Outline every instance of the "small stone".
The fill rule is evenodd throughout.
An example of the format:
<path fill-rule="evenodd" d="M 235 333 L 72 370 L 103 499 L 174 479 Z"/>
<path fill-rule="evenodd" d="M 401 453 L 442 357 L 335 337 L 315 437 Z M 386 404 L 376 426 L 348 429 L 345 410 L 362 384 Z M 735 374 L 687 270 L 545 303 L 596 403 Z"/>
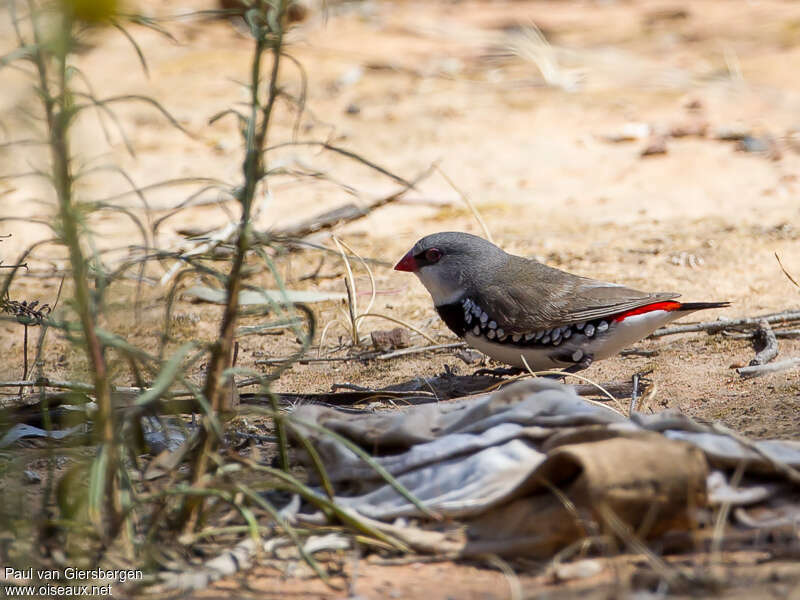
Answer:
<path fill-rule="evenodd" d="M 671 137 L 679 138 L 684 137 L 705 137 L 707 133 L 709 126 L 707 121 L 703 119 L 692 119 L 673 125 L 671 128 L 669 133 Z"/>
<path fill-rule="evenodd" d="M 479 336 L 481 332 L 480 328 L 477 324 L 473 329 L 472 332 L 475 336 Z"/>
<path fill-rule="evenodd" d="M 480 307 L 473 303 L 471 310 L 472 314 L 476 317 L 480 317 L 482 311 Z"/>
<path fill-rule="evenodd" d="M 597 325 L 596 329 L 597 333 L 602 333 L 609 329 L 609 324 L 605 321 L 603 320 Z"/>
<path fill-rule="evenodd" d="M 536 341 L 538 341 L 544 336 L 545 332 L 546 331 L 542 330 L 537 332 L 536 333 L 535 337 Z"/>
<path fill-rule="evenodd" d="M 526 342 L 529 341 L 534 338 L 536 334 L 534 333 L 529 333 L 524 336 L 524 338 Z"/>
<path fill-rule="evenodd" d="M 495 321 L 491 321 L 488 323 L 488 327 L 491 329 L 497 329 L 497 324 Z"/>
<path fill-rule="evenodd" d="M 603 563 L 596 559 L 586 559 L 570 563 L 560 563 L 555 567 L 554 572 L 556 580 L 561 581 L 565 581 L 581 579 L 585 579 L 596 576 L 604 570 Z"/>
<path fill-rule="evenodd" d="M 360 114 L 361 110 L 360 106 L 358 104 L 354 103 L 349 103 L 346 108 L 345 110 L 346 114 L 351 115 L 356 115 Z"/>
<path fill-rule="evenodd" d="M 550 342 L 550 336 L 548 335 L 544 335 L 541 340 L 541 343 L 544 344 L 549 344 Z"/>
<path fill-rule="evenodd" d="M 782 156 L 776 142 L 771 136 L 767 135 L 756 137 L 748 135 L 738 141 L 736 148 L 739 151 L 761 154 L 771 160 L 780 160 Z"/>
<path fill-rule="evenodd" d="M 480 320 L 482 324 L 486 324 L 488 320 L 488 316 L 486 312 L 482 312 L 480 316 Z"/>
<path fill-rule="evenodd" d="M 481 360 L 483 355 L 475 350 L 467 349 L 461 349 L 455 353 L 455 356 L 461 360 L 467 365 L 471 365 Z"/>
<path fill-rule="evenodd" d="M 508 338 L 510 336 L 506 335 L 501 335 L 503 336 L 498 336 L 498 341 L 503 342 L 505 342 Z M 503 330 L 498 330 L 501 331 Z"/>
<path fill-rule="evenodd" d="M 572 360 L 576 362 L 580 361 L 583 357 L 583 352 L 581 349 L 577 349 L 572 355 Z"/>
<path fill-rule="evenodd" d="M 25 481 L 25 483 L 30 484 L 36 484 L 41 482 L 41 477 L 38 473 L 34 471 L 29 469 L 25 469 L 23 473 Z"/>
<path fill-rule="evenodd" d="M 519 342 L 522 336 L 519 334 L 513 334 L 512 337 L 512 341 L 515 343 Z M 526 339 L 527 341 L 527 337 L 526 335 Z"/>
<path fill-rule="evenodd" d="M 471 324 L 472 320 L 472 315 L 471 313 L 467 313 L 466 315 L 465 313 L 465 321 L 467 324 Z"/>
<path fill-rule="evenodd" d="M 640 157 L 644 157 L 667 154 L 666 136 L 654 136 L 649 139 L 647 143 L 640 153 Z"/>
<path fill-rule="evenodd" d="M 567 328 L 565 332 L 564 330 L 563 337 L 565 340 L 570 338 L 572 334 L 572 330 L 571 328 Z"/>
<path fill-rule="evenodd" d="M 769 151 L 769 143 L 767 139 L 748 135 L 738 141 L 736 149 L 743 152 L 756 153 L 761 153 Z"/>
<path fill-rule="evenodd" d="M 552 343 L 554 346 L 558 346 L 563 341 L 561 337 L 559 337 L 552 340 Z"/>
<path fill-rule="evenodd" d="M 462 304 L 465 310 L 469 310 L 471 308 L 472 304 L 472 303 L 471 299 L 468 298 L 464 300 L 463 299 Z"/>
<path fill-rule="evenodd" d="M 398 327 L 391 330 L 375 330 L 370 333 L 373 345 L 377 349 L 383 351 L 402 348 L 408 348 L 411 344 L 409 331 L 404 328 Z"/>
<path fill-rule="evenodd" d="M 490 339 L 494 339 L 496 334 L 495 330 L 491 329 L 490 329 L 487 334 L 487 337 Z"/>
<path fill-rule="evenodd" d="M 591 337 L 594 335 L 595 331 L 595 326 L 590 323 L 585 326 L 584 333 L 587 337 Z"/>
<path fill-rule="evenodd" d="M 575 327 L 578 331 L 582 331 L 584 329 L 585 325 L 585 323 L 578 323 L 580 324 L 576 324 Z"/>
<path fill-rule="evenodd" d="M 736 125 L 732 126 L 722 127 L 716 130 L 714 136 L 717 140 L 724 141 L 738 141 L 750 136 L 750 130 L 740 125 Z"/>
<path fill-rule="evenodd" d="M 498 338 L 505 337 L 504 329 L 500 328 L 496 330 L 496 334 Z"/>
<path fill-rule="evenodd" d="M 603 136 L 606 141 L 613 143 L 617 143 L 633 141 L 646 138 L 652 133 L 652 129 L 649 124 L 640 122 L 631 122 L 623 125 L 619 132 L 612 134 Z"/>

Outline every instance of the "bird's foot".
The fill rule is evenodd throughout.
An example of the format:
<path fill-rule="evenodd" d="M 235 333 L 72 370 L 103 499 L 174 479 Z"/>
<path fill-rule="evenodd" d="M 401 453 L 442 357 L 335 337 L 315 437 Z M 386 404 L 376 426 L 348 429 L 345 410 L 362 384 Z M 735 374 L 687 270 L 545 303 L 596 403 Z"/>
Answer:
<path fill-rule="evenodd" d="M 579 361 L 564 369 L 563 369 L 562 373 L 567 374 L 576 373 L 590 367 L 593 362 L 593 357 L 590 355 L 584 355 L 584 357 Z"/>

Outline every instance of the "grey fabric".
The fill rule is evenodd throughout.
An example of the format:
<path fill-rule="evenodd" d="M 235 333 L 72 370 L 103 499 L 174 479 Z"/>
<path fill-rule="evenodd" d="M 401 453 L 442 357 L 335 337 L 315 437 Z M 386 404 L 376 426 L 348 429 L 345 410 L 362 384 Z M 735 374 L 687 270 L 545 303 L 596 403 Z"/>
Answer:
<path fill-rule="evenodd" d="M 775 440 L 754 442 L 758 453 L 728 435 L 710 432 L 710 428 L 674 411 L 650 415 L 635 414 L 630 420 L 606 406 L 579 398 L 571 387 L 542 378 L 517 383 L 499 391 L 452 402 L 437 403 L 388 412 L 352 414 L 314 405 L 299 406 L 290 418 L 294 435 L 305 435 L 319 452 L 337 493 L 336 502 L 365 516 L 386 521 L 401 517 L 422 517 L 426 514 L 403 496 L 356 453 L 328 435 L 303 425 L 305 421 L 324 427 L 355 442 L 429 509 L 451 518 L 480 519 L 481 523 L 503 522 L 503 509 L 514 506 L 515 515 L 537 512 L 548 485 L 565 486 L 563 494 L 576 494 L 575 503 L 609 502 L 630 511 L 629 519 L 636 519 L 640 506 L 656 501 L 664 503 L 662 514 L 668 523 L 689 521 L 688 507 L 705 505 L 709 489 L 714 503 L 750 504 L 765 500 L 785 488 L 779 485 L 749 484 L 746 480 L 734 489 L 727 485 L 723 473 L 714 474 L 713 486 L 706 486 L 706 461 L 717 468 L 733 467 L 746 460 L 745 475 L 752 471 L 778 478 L 782 465 L 800 467 L 800 443 Z M 573 477 L 587 479 L 578 489 L 571 485 Z M 630 443 L 606 443 L 616 439 L 630 439 Z M 565 531 L 560 531 L 557 540 L 563 543 Z M 526 532 L 535 536 L 536 524 Z M 699 477 L 702 490 L 694 490 Z M 542 477 L 550 482 L 542 488 Z M 555 509 L 551 514 L 567 514 Z"/>

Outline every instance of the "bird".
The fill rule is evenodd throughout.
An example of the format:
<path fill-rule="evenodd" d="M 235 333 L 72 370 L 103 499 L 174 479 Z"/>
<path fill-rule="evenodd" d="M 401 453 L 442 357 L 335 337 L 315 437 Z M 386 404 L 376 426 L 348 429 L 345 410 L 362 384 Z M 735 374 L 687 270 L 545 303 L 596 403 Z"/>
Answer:
<path fill-rule="evenodd" d="M 669 292 L 650 293 L 562 271 L 535 260 L 510 254 L 483 238 L 463 232 L 441 232 L 422 237 L 396 265 L 395 270 L 414 273 L 431 295 L 435 309 L 448 328 L 472 347 L 493 359 L 517 369 L 549 370 L 556 369 L 572 373 L 588 368 L 595 362 L 612 356 L 670 322 L 696 311 L 729 306 L 730 302 L 678 302 L 680 294 Z"/>

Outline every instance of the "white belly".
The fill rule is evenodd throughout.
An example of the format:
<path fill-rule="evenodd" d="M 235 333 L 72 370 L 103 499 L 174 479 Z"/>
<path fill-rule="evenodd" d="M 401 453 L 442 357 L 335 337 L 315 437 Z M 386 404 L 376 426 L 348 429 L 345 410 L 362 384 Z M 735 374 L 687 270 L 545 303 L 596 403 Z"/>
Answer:
<path fill-rule="evenodd" d="M 592 357 L 593 361 L 605 359 L 647 336 L 660 327 L 687 314 L 686 312 L 656 310 L 626 318 L 622 321 L 611 323 L 608 330 L 601 334 L 596 334 L 590 338 L 580 333 L 574 335 L 557 346 L 547 345 L 519 346 L 509 342 L 501 343 L 489 340 L 483 336 L 476 336 L 470 331 L 464 336 L 467 344 L 499 362 L 525 369 L 525 361 L 533 371 L 567 367 L 575 362 L 571 360 L 560 360 L 555 357 L 570 357 L 578 350 Z"/>

